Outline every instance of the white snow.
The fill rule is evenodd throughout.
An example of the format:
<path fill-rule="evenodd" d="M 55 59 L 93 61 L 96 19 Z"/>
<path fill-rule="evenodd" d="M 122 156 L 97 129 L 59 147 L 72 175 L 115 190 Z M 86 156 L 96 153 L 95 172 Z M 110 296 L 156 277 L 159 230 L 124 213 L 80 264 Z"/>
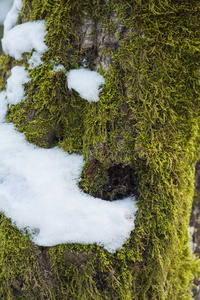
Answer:
<path fill-rule="evenodd" d="M 74 154 L 70 155 L 58 148 L 48 149 L 41 149 L 25 141 L 24 135 L 16 131 L 13 125 L 3 122 L 5 118 L 1 112 L 0 126 L 0 210 L 5 213 L 7 217 L 11 218 L 16 226 L 21 229 L 28 228 L 30 232 L 34 232 L 35 228 L 38 233 L 33 236 L 33 240 L 37 245 L 50 246 L 62 243 L 80 243 L 85 244 L 96 243 L 103 246 L 111 253 L 122 247 L 125 241 L 129 238 L 131 230 L 134 228 L 134 215 L 136 208 L 133 199 L 129 198 L 112 202 L 104 201 L 85 194 L 78 188 L 77 183 L 79 179 L 84 162 L 82 156 Z M 6 103 L 5 94 L 3 91 L 0 95 L 0 112 L 5 111 Z"/>
<path fill-rule="evenodd" d="M 97 72 L 86 69 L 80 68 L 82 69 L 74 69 L 70 70 L 67 74 L 68 86 L 69 89 L 73 89 L 79 93 L 80 97 L 81 97 L 89 102 L 98 102 L 99 100 L 99 94 L 102 90 L 101 86 L 105 84 L 105 79 Z"/>
<path fill-rule="evenodd" d="M 33 49 L 34 51 L 29 61 L 29 68 L 30 70 L 39 66 L 43 63 L 41 59 L 43 55 L 48 49 L 45 43 L 46 29 L 45 22 L 44 20 L 40 21 L 28 22 L 18 25 L 16 25 L 18 17 L 21 11 L 22 7 L 22 0 L 15 0 L 11 9 L 7 15 L 6 19 L 4 23 L 4 36 L 2 40 L 2 47 L 5 53 L 5 54 L 9 55 L 13 57 L 17 60 L 22 60 L 22 53 L 31 53 Z"/>
<path fill-rule="evenodd" d="M 6 16 L 10 9 L 12 5 L 13 1 L 14 0 L 1 0 L 0 3 L 0 24 L 2 25 L 6 17 Z"/>
<path fill-rule="evenodd" d="M 9 12 L 8 13 L 4 22 L 4 37 L 17 23 L 18 17 L 21 11 L 22 7 L 22 0 L 14 0 L 14 1 L 13 5 Z M 5 1 L 9 2 L 10 5 L 13 1 L 7 0 L 3 1 L 5 2 Z"/>
<path fill-rule="evenodd" d="M 2 47 L 5 53 L 13 57 L 17 60 L 21 60 L 22 58 L 22 54 L 26 52 L 30 53 L 33 49 L 37 51 L 38 53 L 43 54 L 48 48 L 45 43 L 46 28 L 44 19 L 43 21 L 37 21 L 24 23 L 16 26 L 7 32 L 3 39 L 2 40 Z"/>
<path fill-rule="evenodd" d="M 40 66 L 43 63 L 41 57 L 42 59 L 43 53 L 35 52 L 34 51 L 31 57 L 28 62 L 29 64 L 29 70 L 31 70 L 35 68 Z"/>
<path fill-rule="evenodd" d="M 16 66 L 11 69 L 11 76 L 8 78 L 7 83 L 7 87 L 6 92 L 7 100 L 8 104 L 13 104 L 15 105 L 19 103 L 20 102 L 25 100 L 24 89 L 23 85 L 26 83 L 28 83 L 30 80 L 28 73 L 23 66 Z"/>
<path fill-rule="evenodd" d="M 66 72 L 65 67 L 61 64 L 57 65 L 54 65 L 53 70 L 55 72 L 63 71 Z"/>

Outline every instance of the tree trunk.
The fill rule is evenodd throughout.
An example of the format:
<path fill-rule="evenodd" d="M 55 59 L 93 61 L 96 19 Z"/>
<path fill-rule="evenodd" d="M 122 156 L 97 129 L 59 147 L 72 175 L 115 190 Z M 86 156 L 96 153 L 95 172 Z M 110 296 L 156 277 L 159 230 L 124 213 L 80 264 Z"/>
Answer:
<path fill-rule="evenodd" d="M 45 20 L 47 32 L 46 43 L 48 50 L 43 56 L 43 64 L 28 73 L 32 80 L 26 84 L 27 99 L 23 102 L 8 107 L 7 122 L 13 122 L 20 132 L 24 132 L 28 141 L 41 147 L 48 148 L 58 145 L 66 152 L 84 154 L 85 163 L 79 185 L 84 192 L 107 201 L 112 201 L 130 196 L 136 196 L 138 208 L 134 230 L 122 249 L 111 254 L 103 248 L 96 245 L 64 244 L 51 247 L 37 246 L 17 229 L 5 215 L 1 213 L 0 240 L 0 299 L 88 299 L 192 299 L 191 286 L 193 278 L 200 271 L 197 260 L 192 256 L 189 246 L 188 228 L 194 193 L 195 165 L 199 157 L 199 81 L 200 37 L 199 26 L 200 14 L 198 1 L 182 0 L 161 1 L 88 0 L 84 1 L 72 0 L 23 0 L 23 7 L 18 19 L 18 24 L 38 20 Z M 98 102 L 90 103 L 82 99 L 76 91 L 68 89 L 64 71 L 53 72 L 52 59 L 57 64 L 62 64 L 66 71 L 83 67 L 101 73 L 106 80 Z M 0 91 L 4 89 L 12 67 L 20 63 L 5 53 L 0 57 Z M 31 53 L 25 53 L 20 64 L 27 68 Z"/>

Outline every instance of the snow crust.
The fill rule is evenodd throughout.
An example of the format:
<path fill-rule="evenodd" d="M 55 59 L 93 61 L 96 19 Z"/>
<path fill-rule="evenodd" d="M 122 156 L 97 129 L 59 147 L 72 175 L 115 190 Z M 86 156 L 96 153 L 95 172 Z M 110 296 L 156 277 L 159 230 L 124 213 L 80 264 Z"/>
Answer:
<path fill-rule="evenodd" d="M 67 74 L 68 86 L 69 89 L 73 89 L 79 93 L 80 97 L 81 97 L 89 102 L 98 102 L 99 100 L 99 94 L 102 90 L 101 86 L 105 84 L 105 79 L 97 72 L 86 69 L 80 68 L 82 69 L 74 69 L 70 70 Z"/>
<path fill-rule="evenodd" d="M 37 21 L 24 23 L 16 26 L 9 30 L 6 34 L 2 40 L 2 47 L 5 53 L 10 56 L 15 58 L 17 60 L 21 60 L 22 58 L 22 54 L 26 52 L 30 53 L 33 49 L 37 51 L 38 53 L 43 54 L 48 48 L 45 43 L 45 38 L 46 32 L 45 21 L 43 20 L 41 21 Z"/>
<path fill-rule="evenodd" d="M 1 0 L 0 3 L 0 24 L 3 24 L 4 20 L 5 20 L 6 16 L 10 9 L 12 5 L 13 1 L 14 0 Z"/>
<path fill-rule="evenodd" d="M 4 22 L 4 37 L 17 23 L 18 17 L 21 11 L 22 7 L 22 0 L 14 0 L 14 2 L 12 7 L 10 11 L 8 13 Z M 5 0 L 4 2 L 8 2 L 10 5 L 13 1 L 9 0 Z"/>

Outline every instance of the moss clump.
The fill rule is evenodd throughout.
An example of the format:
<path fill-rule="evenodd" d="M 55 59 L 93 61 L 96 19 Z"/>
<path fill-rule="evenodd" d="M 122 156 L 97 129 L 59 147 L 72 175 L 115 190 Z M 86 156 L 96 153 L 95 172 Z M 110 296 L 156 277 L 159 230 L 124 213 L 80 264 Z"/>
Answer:
<path fill-rule="evenodd" d="M 46 38 L 49 49 L 43 57 L 44 65 L 30 72 L 31 83 L 26 86 L 27 100 L 8 110 L 7 120 L 13 122 L 21 131 L 25 131 L 28 140 L 44 147 L 60 144 L 66 151 L 84 153 L 86 163 L 83 172 L 81 187 L 90 194 L 100 193 L 105 183 L 108 169 L 119 164 L 131 167 L 135 172 L 139 182 L 137 200 L 139 209 L 134 231 L 123 249 L 111 255 L 98 246 L 62 245 L 52 247 L 49 251 L 50 270 L 52 274 L 49 285 L 49 295 L 39 279 L 37 283 L 41 299 L 43 294 L 49 299 L 63 298 L 80 299 L 191 299 L 190 286 L 194 273 L 199 272 L 198 263 L 192 256 L 189 249 L 187 229 L 194 191 L 194 166 L 199 157 L 199 61 L 200 57 L 199 38 L 199 4 L 195 1 L 139 1 L 99 1 L 95 0 L 79 1 L 31 1 L 25 0 L 20 20 L 46 19 L 48 33 Z M 112 56 L 112 64 L 107 72 L 100 70 L 107 80 L 99 102 L 90 104 L 80 98 L 74 91 L 70 92 L 67 88 L 65 75 L 62 71 L 57 73 L 53 72 L 52 58 L 55 64 L 62 63 L 67 71 L 82 65 L 82 52 L 79 46 L 81 35 L 78 29 L 84 18 L 88 17 L 101 25 L 104 30 L 112 30 L 116 24 L 111 17 L 111 13 L 116 13 L 121 30 L 118 35 L 118 48 L 110 52 Z M 36 267 L 28 257 L 39 259 L 31 254 L 34 246 L 4 219 L 1 224 L 2 248 L 1 270 L 2 294 L 3 299 L 15 297 L 15 292 L 11 287 L 18 275 L 18 267 L 33 282 Z M 16 62 L 3 55 L 0 62 L 2 66 L 0 88 L 5 86 L 5 74 Z M 22 249 L 27 254 L 26 265 L 21 261 L 18 249 Z M 4 233 L 9 229 L 14 232 L 12 239 Z M 14 253 L 11 262 L 6 258 L 7 253 Z M 7 249 L 7 240 L 13 250 Z M 3 292 L 6 286 L 10 294 Z M 52 139 L 50 144 L 49 137 L 52 133 Z M 31 286 L 28 291 L 34 290 Z"/>

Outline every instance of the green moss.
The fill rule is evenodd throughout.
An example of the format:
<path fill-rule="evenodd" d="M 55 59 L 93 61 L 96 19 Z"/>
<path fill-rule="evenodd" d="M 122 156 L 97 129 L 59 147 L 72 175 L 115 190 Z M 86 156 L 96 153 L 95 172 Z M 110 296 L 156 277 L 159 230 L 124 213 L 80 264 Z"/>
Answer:
<path fill-rule="evenodd" d="M 62 285 L 61 289 L 63 294 L 59 294 L 60 291 L 58 291 L 57 297 L 63 297 L 75 299 L 132 299 L 132 293 L 130 292 L 132 287 L 132 271 L 130 267 L 127 263 L 127 255 L 124 251 L 120 251 L 117 256 L 108 253 L 101 248 L 95 245 L 85 246 L 76 244 L 72 246 L 66 245 L 61 245 L 50 249 L 51 260 L 55 276 L 57 276 Z M 130 258 L 128 262 L 131 262 Z"/>
<path fill-rule="evenodd" d="M 10 67 L 12 59 L 8 56 L 4 55 L 1 55 L 0 58 L 1 69 L 0 70 L 0 88 L 2 91 L 5 87 L 7 75 L 8 77 L 10 74 L 9 65 Z"/>
<path fill-rule="evenodd" d="M 0 295 L 1 299 L 40 299 L 50 299 L 51 295 L 51 287 L 46 285 L 49 279 L 44 277 L 44 266 L 41 253 L 37 246 L 33 245 L 27 236 L 25 236 L 17 229 L 12 224 L 2 213 L 0 216 L 0 287 Z"/>
<path fill-rule="evenodd" d="M 26 86 L 27 98 L 25 102 L 9 108 L 6 120 L 13 122 L 20 131 L 25 131 L 28 140 L 44 147 L 52 146 L 58 143 L 65 150 L 84 154 L 86 160 L 81 187 L 90 194 L 104 185 L 106 169 L 121 162 L 132 167 L 136 171 L 139 181 L 139 188 L 137 202 L 139 207 L 134 231 L 123 249 L 112 255 L 96 245 L 85 246 L 77 245 L 61 245 L 50 248 L 52 280 L 51 294 L 47 292 L 40 280 L 36 281 L 39 287 L 38 293 L 44 293 L 50 299 L 68 298 L 75 299 L 191 299 L 190 286 L 194 275 L 199 271 L 198 263 L 189 251 L 187 230 L 194 192 L 194 167 L 199 155 L 199 77 L 198 73 L 200 56 L 199 41 L 199 7 L 197 1 L 128 1 L 99 1 L 95 0 L 79 1 L 31 1 L 25 0 L 20 20 L 46 19 L 48 33 L 46 38 L 49 49 L 43 57 L 44 65 L 30 72 L 31 83 Z M 112 30 L 114 25 L 109 16 L 112 11 L 117 12 L 123 30 L 127 30 L 125 35 L 119 34 L 119 48 L 112 53 L 113 64 L 107 73 L 100 72 L 106 77 L 106 83 L 99 102 L 90 104 L 83 100 L 73 91 L 68 91 L 64 72 L 54 73 L 51 60 L 64 65 L 66 71 L 81 66 L 82 53 L 77 46 L 81 38 L 76 26 L 81 23 L 85 15 L 102 24 L 104 30 Z M 4 217 L 1 226 L 1 286 L 2 299 L 15 298 L 15 292 L 12 286 L 21 271 L 30 283 L 35 271 L 34 256 L 27 237 L 23 237 Z M 4 88 L 9 69 L 17 62 L 4 55 L 0 60 L 0 89 Z M 94 160 L 98 161 L 91 174 L 88 170 Z M 48 135 L 53 132 L 54 138 L 49 146 Z M 22 288 L 31 291 L 33 287 L 28 288 L 24 280 Z M 18 255 L 21 248 L 24 256 Z M 20 259 L 26 255 L 26 260 Z"/>

